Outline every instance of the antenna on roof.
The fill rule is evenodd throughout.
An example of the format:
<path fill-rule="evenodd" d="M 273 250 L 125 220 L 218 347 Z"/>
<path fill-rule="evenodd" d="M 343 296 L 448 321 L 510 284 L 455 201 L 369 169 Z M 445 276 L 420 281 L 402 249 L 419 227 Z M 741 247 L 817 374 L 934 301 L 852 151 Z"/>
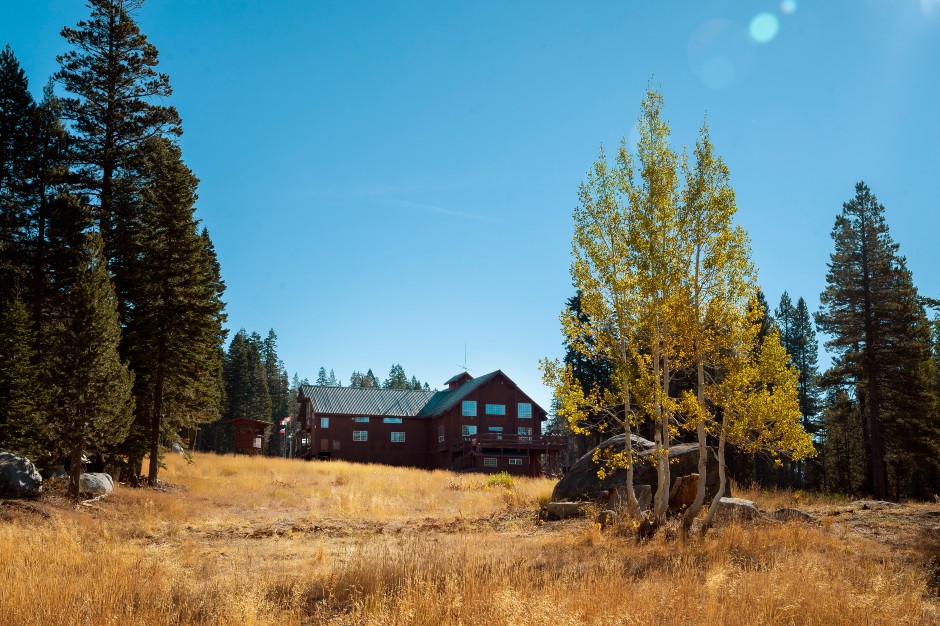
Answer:
<path fill-rule="evenodd" d="M 473 371 L 468 368 L 467 363 L 467 345 L 465 341 L 464 352 L 464 361 L 463 365 L 458 364 L 457 367 L 461 368 L 464 372 L 469 372 Z"/>

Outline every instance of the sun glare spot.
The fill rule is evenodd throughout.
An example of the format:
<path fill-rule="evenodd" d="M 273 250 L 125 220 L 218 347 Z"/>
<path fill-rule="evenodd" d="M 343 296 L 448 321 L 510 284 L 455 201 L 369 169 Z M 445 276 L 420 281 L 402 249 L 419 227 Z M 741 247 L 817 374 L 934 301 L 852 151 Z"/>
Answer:
<path fill-rule="evenodd" d="M 940 0 L 920 0 L 922 11 L 925 16 L 931 16 L 936 13 L 940 12 Z"/>
<path fill-rule="evenodd" d="M 798 7 L 798 4 L 796 0 L 782 0 L 780 7 L 781 12 L 786 15 L 791 15 L 795 13 Z"/>
<path fill-rule="evenodd" d="M 751 20 L 749 27 L 749 33 L 753 40 L 759 43 L 767 43 L 774 39 L 778 32 L 779 28 L 779 22 L 776 16 L 770 13 L 763 12 L 757 15 Z"/>

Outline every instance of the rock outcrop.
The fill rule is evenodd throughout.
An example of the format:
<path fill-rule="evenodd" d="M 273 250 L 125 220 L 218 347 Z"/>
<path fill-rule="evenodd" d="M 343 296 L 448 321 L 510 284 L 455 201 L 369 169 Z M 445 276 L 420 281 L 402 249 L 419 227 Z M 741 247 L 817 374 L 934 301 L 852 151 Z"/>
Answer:
<path fill-rule="evenodd" d="M 598 471 L 602 466 L 593 460 L 594 450 L 591 450 L 577 461 L 563 478 L 555 486 L 552 497 L 554 501 L 595 499 L 606 497 L 610 490 L 621 487 L 625 484 L 626 470 L 618 469 L 612 472 L 603 479 L 598 478 Z M 634 435 L 632 441 L 635 458 L 634 469 L 634 485 L 652 485 L 654 492 L 657 481 L 656 469 L 653 459 L 655 448 L 655 443 Z M 670 489 L 677 478 L 698 472 L 698 446 L 694 443 L 672 445 L 669 450 L 671 480 Z M 706 482 L 706 503 L 712 498 L 719 488 L 717 455 L 709 447 Z M 615 451 L 623 450 L 626 436 L 622 434 L 603 441 L 598 447 Z M 730 496 L 730 485 L 726 485 L 725 495 Z"/>
<path fill-rule="evenodd" d="M 762 515 L 754 502 L 749 500 L 738 498 L 728 497 L 724 497 L 720 499 L 714 520 L 715 523 L 724 522 L 735 520 L 756 520 Z"/>
<path fill-rule="evenodd" d="M 35 498 L 41 493 L 42 485 L 42 479 L 39 473 L 31 461 L 25 457 L 6 451 L 0 450 L 0 495 L 4 495 L 19 498 Z"/>

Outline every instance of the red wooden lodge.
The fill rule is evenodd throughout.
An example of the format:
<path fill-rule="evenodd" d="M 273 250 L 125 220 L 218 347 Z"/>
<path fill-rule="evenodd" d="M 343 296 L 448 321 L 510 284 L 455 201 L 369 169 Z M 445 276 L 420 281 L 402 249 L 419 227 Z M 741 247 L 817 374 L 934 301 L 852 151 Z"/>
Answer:
<path fill-rule="evenodd" d="M 272 425 L 268 422 L 242 417 L 230 420 L 228 423 L 233 430 L 233 452 L 236 454 L 242 454 L 255 455 L 262 454 L 262 444 L 266 429 Z"/>
<path fill-rule="evenodd" d="M 500 370 L 475 378 L 464 372 L 448 380 L 446 391 L 432 391 L 303 385 L 298 393 L 300 456 L 307 458 L 331 459 L 433 469 L 438 468 L 459 471 L 499 472 L 535 476 L 553 468 L 566 444 L 563 436 L 541 434 L 546 412 L 519 389 L 520 388 Z"/>

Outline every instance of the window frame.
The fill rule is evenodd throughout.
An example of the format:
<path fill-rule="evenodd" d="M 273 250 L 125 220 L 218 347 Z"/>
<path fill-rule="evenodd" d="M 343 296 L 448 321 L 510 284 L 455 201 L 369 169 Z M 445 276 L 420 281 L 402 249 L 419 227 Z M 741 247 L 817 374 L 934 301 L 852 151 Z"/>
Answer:
<path fill-rule="evenodd" d="M 462 409 L 462 417 L 477 417 L 477 400 L 463 400 L 461 405 Z"/>
<path fill-rule="evenodd" d="M 329 417 L 320 417 L 319 420 L 319 428 L 324 429 L 330 428 L 329 427 Z"/>
<path fill-rule="evenodd" d="M 517 417 L 520 419 L 532 419 L 532 403 L 517 403 Z M 523 414 L 522 407 L 527 407 L 526 412 L 528 414 Z"/>
<path fill-rule="evenodd" d="M 506 404 L 491 404 L 489 403 L 485 405 L 485 415 L 502 416 L 506 415 Z"/>
<path fill-rule="evenodd" d="M 477 425 L 461 424 L 461 437 L 475 437 L 477 434 Z"/>
<path fill-rule="evenodd" d="M 509 458 L 509 462 L 508 463 L 509 465 L 522 466 L 523 464 L 523 459 L 521 458 Z"/>
<path fill-rule="evenodd" d="M 400 417 L 383 417 L 383 424 L 402 424 L 404 420 Z"/>
<path fill-rule="evenodd" d="M 498 457 L 483 457 L 483 467 L 498 467 Z"/>
<path fill-rule="evenodd" d="M 390 443 L 406 443 L 406 431 L 392 431 L 390 434 Z"/>
<path fill-rule="evenodd" d="M 369 416 L 360 416 L 356 417 L 352 418 L 353 423 L 367 423 L 371 422 Z"/>
<path fill-rule="evenodd" d="M 364 442 L 368 441 L 368 430 L 352 430 L 352 440 L 355 442 Z"/>

